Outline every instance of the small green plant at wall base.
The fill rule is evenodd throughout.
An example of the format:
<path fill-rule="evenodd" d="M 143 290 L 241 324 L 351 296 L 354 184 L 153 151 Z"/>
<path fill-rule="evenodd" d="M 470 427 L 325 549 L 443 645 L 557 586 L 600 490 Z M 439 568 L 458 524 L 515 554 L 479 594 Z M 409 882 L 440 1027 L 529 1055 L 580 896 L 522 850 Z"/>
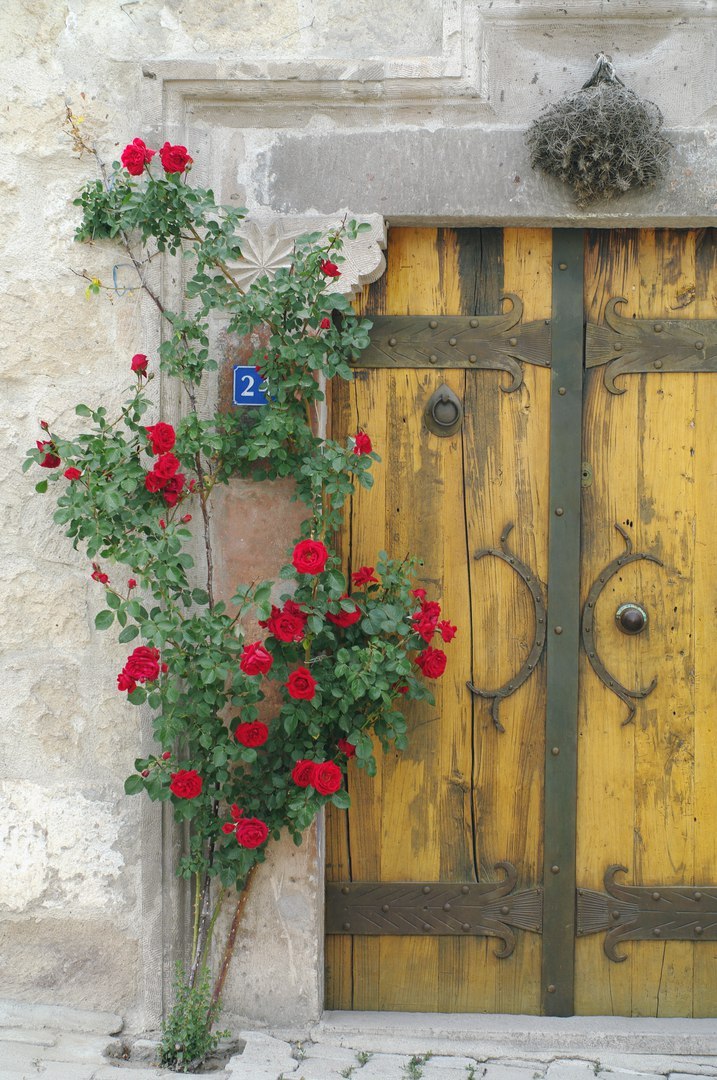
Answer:
<path fill-rule="evenodd" d="M 346 575 L 336 541 L 347 503 L 357 486 L 371 487 L 373 466 L 380 460 L 368 432 L 357 430 L 343 443 L 319 437 L 313 429 L 327 380 L 352 378 L 350 363 L 368 343 L 369 322 L 356 316 L 346 296 L 327 292 L 327 284 L 341 276 L 343 242 L 363 229 L 355 222 L 342 222 L 327 236 L 312 234 L 298 240 L 289 266 L 241 291 L 230 268 L 241 256 L 242 209 L 217 205 L 212 192 L 186 182 L 193 159 L 184 147 L 165 144 L 157 152 L 135 138 L 106 178 L 86 185 L 77 201 L 82 213 L 77 239 L 126 243 L 139 280 L 161 314 L 166 331 L 157 359 L 138 352 L 117 372 L 126 387 L 123 404 L 111 415 L 104 405 L 79 403 L 75 411 L 88 427 L 69 436 L 42 420 L 41 433 L 24 466 L 43 470 L 35 489 L 56 494 L 55 522 L 88 558 L 88 574 L 105 598 L 94 622 L 99 631 L 114 629 L 129 652 L 117 676 L 117 690 L 130 705 L 150 708 L 157 750 L 136 760 L 124 791 L 171 804 L 176 821 L 188 824 L 189 843 L 177 871 L 194 885 L 193 934 L 185 989 L 199 991 L 219 910 L 229 896 L 235 904 L 233 921 L 207 1008 L 207 1032 L 220 999 L 253 872 L 265 858 L 268 844 L 287 832 L 297 844 L 324 804 L 348 808 L 348 761 L 374 775 L 375 747 L 403 749 L 408 743 L 403 701 L 432 700 L 430 683 L 443 675 L 447 659 L 442 647 L 457 631 L 414 580 L 419 564 L 409 555 L 396 561 L 383 551 Z M 229 603 L 217 599 L 211 494 L 236 476 L 254 480 L 291 478 L 307 514 L 299 538 L 286 537 L 287 558 L 277 582 L 235 583 Z M 248 419 L 238 410 L 205 416 L 197 406 L 204 382 L 218 366 L 210 347 L 210 319 L 219 310 L 231 332 L 254 342 L 251 362 L 261 374 L 268 402 Z M 190 310 L 168 311 L 144 278 L 142 269 L 157 251 L 181 260 Z M 180 384 L 185 412 L 176 425 L 154 417 L 148 388 L 159 372 Z M 170 1018 L 172 1030 L 196 1016 L 200 997 L 177 998 L 182 1020 Z M 195 567 L 195 532 L 203 555 Z"/>
<path fill-rule="evenodd" d="M 220 1007 L 211 1003 L 211 987 L 209 973 L 205 968 L 192 987 L 188 986 L 184 971 L 180 963 L 177 967 L 174 989 L 174 1003 L 172 1011 L 162 1027 L 162 1036 L 158 1052 L 160 1065 L 185 1073 L 193 1070 L 217 1049 L 221 1039 L 228 1036 L 229 1032 L 212 1032 L 212 1026 Z"/>

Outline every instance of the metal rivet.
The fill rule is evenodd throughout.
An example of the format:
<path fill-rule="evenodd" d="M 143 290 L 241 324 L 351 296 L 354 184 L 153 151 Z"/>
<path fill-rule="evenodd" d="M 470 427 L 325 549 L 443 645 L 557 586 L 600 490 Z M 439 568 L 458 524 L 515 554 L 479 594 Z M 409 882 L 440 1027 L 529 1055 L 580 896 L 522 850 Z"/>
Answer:
<path fill-rule="evenodd" d="M 694 933 L 697 935 L 701 935 L 703 932 L 703 927 L 699 925 L 694 927 Z"/>
<path fill-rule="evenodd" d="M 551 750 L 551 754 L 554 756 L 558 756 L 560 753 L 560 748 L 556 746 L 553 746 Z"/>
<path fill-rule="evenodd" d="M 449 339 L 449 345 L 454 346 L 457 344 L 457 340 L 454 336 Z"/>
<path fill-rule="evenodd" d="M 389 346 L 395 346 L 398 340 L 394 337 L 388 338 L 388 342 Z"/>
<path fill-rule="evenodd" d="M 469 356 L 469 362 L 472 363 L 476 363 L 477 359 L 477 357 L 474 353 Z"/>
<path fill-rule="evenodd" d="M 506 905 L 502 905 L 500 909 L 501 914 L 506 915 L 510 913 L 510 907 Z"/>
<path fill-rule="evenodd" d="M 344 886 L 341 891 L 343 895 L 347 895 L 350 891 L 348 886 Z"/>
<path fill-rule="evenodd" d="M 446 902 L 443 906 L 443 910 L 446 911 L 450 911 L 451 909 L 451 904 Z"/>
<path fill-rule="evenodd" d="M 422 889 L 422 893 L 426 894 L 430 893 L 430 886 L 425 885 Z"/>
<path fill-rule="evenodd" d="M 700 340 L 696 342 L 695 343 L 695 349 L 698 350 L 702 350 L 704 347 L 704 342 Z"/>
<path fill-rule="evenodd" d="M 438 358 L 435 354 L 433 354 L 429 356 L 429 362 L 433 364 L 435 364 L 436 363 Z"/>
<path fill-rule="evenodd" d="M 351 927 L 351 925 L 348 921 L 343 924 L 343 928 L 345 931 L 349 931 Z"/>
<path fill-rule="evenodd" d="M 470 931 L 470 924 L 466 923 L 464 923 L 463 925 L 462 923 L 462 928 L 463 932 L 467 932 Z"/>
<path fill-rule="evenodd" d="M 661 894 L 656 891 L 652 893 L 652 898 L 653 900 L 657 901 L 661 899 Z"/>
<path fill-rule="evenodd" d="M 438 324 L 436 320 L 431 320 L 429 323 L 429 327 L 432 329 L 436 329 Z"/>
<path fill-rule="evenodd" d="M 389 906 L 388 904 L 384 904 L 383 906 L 382 904 L 382 911 L 384 912 L 388 912 L 389 910 Z"/>
<path fill-rule="evenodd" d="M 515 337 L 511 337 L 508 342 L 510 346 L 516 346 L 517 344 L 518 339 Z"/>
<path fill-rule="evenodd" d="M 559 636 L 563 633 L 563 627 L 559 625 L 554 627 L 554 633 Z"/>
<path fill-rule="evenodd" d="M 663 366 L 663 362 L 660 360 L 656 360 L 653 364 L 654 368 L 660 370 Z"/>
<path fill-rule="evenodd" d="M 551 866 L 551 873 L 554 874 L 558 874 L 560 871 L 560 867 L 556 864 L 555 864 Z"/>
<path fill-rule="evenodd" d="M 617 920 L 620 918 L 620 914 L 619 910 L 613 910 L 611 913 L 613 919 Z"/>
<path fill-rule="evenodd" d="M 702 899 L 702 893 L 698 891 L 694 893 L 694 900 L 698 901 Z"/>
<path fill-rule="evenodd" d="M 561 507 L 557 507 L 555 510 L 555 515 L 559 517 L 563 516 L 564 514 L 564 509 Z"/>
<path fill-rule="evenodd" d="M 654 326 L 654 332 L 659 333 L 663 331 L 663 324 L 661 323 L 655 323 Z"/>
<path fill-rule="evenodd" d="M 617 353 L 619 353 L 623 351 L 623 344 L 618 342 L 613 345 L 613 351 Z"/>
<path fill-rule="evenodd" d="M 478 327 L 479 323 L 478 319 L 472 318 L 474 319 L 470 319 L 470 321 L 469 325 L 473 328 L 474 328 Z"/>
<path fill-rule="evenodd" d="M 468 894 L 469 890 L 469 886 L 465 885 L 463 885 L 461 891 L 463 895 L 464 895 Z"/>
<path fill-rule="evenodd" d="M 558 388 L 558 394 L 563 397 L 566 393 L 566 387 L 562 386 Z"/>
<path fill-rule="evenodd" d="M 567 269 L 567 263 L 563 262 L 559 263 L 559 269 L 563 271 Z"/>
<path fill-rule="evenodd" d="M 429 932 L 432 928 L 430 924 L 424 922 L 423 927 L 424 932 Z"/>
<path fill-rule="evenodd" d="M 547 988 L 547 992 L 553 995 L 556 991 L 556 987 L 554 984 L 550 984 Z"/>
<path fill-rule="evenodd" d="M 659 928 L 654 928 L 652 932 L 654 937 L 660 937 L 661 935 L 661 929 Z"/>

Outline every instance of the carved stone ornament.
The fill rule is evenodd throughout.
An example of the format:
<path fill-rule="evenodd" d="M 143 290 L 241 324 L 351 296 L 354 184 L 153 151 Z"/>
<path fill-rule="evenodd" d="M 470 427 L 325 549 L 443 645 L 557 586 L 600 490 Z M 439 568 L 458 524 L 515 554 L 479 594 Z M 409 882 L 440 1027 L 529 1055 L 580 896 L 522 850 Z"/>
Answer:
<path fill-rule="evenodd" d="M 383 274 L 386 264 L 383 250 L 386 246 L 386 224 L 382 216 L 375 214 L 362 216 L 343 210 L 331 215 L 307 216 L 254 215 L 245 221 L 239 232 L 244 258 L 231 264 L 232 272 L 243 290 L 264 276 L 273 277 L 279 268 L 288 266 L 296 238 L 304 234 L 316 232 L 327 234 L 334 229 L 346 218 L 368 223 L 371 230 L 363 231 L 355 240 L 344 238 L 340 254 L 344 261 L 339 263 L 341 273 L 339 277 L 328 279 L 326 291 L 352 296 L 361 291 L 364 285 L 374 282 Z"/>

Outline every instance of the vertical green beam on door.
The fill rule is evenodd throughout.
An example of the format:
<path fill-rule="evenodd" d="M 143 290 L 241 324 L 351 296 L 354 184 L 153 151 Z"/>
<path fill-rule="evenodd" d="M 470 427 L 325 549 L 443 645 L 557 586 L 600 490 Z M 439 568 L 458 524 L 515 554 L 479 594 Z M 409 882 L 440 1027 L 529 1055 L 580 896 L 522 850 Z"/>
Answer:
<path fill-rule="evenodd" d="M 583 264 L 584 242 L 582 230 L 555 230 L 553 234 L 553 287 L 549 529 L 546 752 L 545 783 L 545 829 L 544 904 L 541 1000 L 546 1015 L 573 1015 L 574 984 L 578 662 L 579 638 L 579 585 L 583 347 Z"/>

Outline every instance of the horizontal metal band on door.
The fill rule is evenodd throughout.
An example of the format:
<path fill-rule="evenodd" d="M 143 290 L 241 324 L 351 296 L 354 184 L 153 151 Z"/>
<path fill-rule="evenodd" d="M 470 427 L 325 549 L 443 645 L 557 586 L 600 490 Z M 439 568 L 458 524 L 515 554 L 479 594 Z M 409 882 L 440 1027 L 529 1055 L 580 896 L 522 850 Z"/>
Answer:
<path fill-rule="evenodd" d="M 501 882 L 481 883 L 410 882 L 333 882 L 326 885 L 326 933 L 368 936 L 404 936 L 408 935 L 435 936 L 486 936 L 500 938 L 504 943 L 497 956 L 510 956 L 515 946 L 514 928 L 539 933 L 542 928 L 542 889 L 538 887 L 513 892 L 518 875 L 510 863 L 500 863 L 499 867 L 506 871 L 506 877 Z"/>

